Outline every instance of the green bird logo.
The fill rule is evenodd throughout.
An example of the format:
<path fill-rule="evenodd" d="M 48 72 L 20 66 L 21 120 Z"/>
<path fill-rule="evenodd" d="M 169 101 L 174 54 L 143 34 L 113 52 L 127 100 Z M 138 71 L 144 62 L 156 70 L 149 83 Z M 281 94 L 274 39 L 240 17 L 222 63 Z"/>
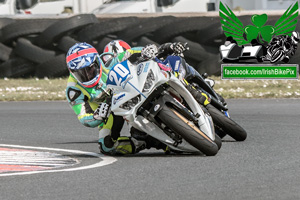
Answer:
<path fill-rule="evenodd" d="M 292 32 L 295 31 L 297 22 L 298 12 L 298 1 L 291 5 L 285 12 L 277 21 L 274 26 L 269 25 L 265 25 L 268 18 L 267 14 L 258 15 L 256 14 L 251 17 L 251 22 L 252 20 L 253 25 L 249 25 L 245 26 L 243 24 L 236 16 L 226 4 L 226 8 L 221 1 L 219 7 L 219 16 L 221 17 L 220 21 L 222 26 L 222 28 L 226 37 L 232 36 L 234 40 L 236 40 L 239 45 L 247 44 L 251 42 L 253 39 L 257 39 L 261 44 L 265 42 L 269 43 L 274 35 L 276 36 L 281 35 L 287 35 L 291 36 Z"/>

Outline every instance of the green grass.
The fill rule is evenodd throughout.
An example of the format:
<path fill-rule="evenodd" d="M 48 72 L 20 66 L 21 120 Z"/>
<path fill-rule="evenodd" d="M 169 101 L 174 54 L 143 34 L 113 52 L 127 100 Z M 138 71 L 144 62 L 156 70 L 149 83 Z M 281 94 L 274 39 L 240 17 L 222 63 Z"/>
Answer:
<path fill-rule="evenodd" d="M 210 77 L 216 81 L 215 90 L 222 95 L 225 99 L 234 98 L 300 98 L 300 80 L 221 80 L 220 77 Z M 67 78 L 49 79 L 37 79 L 34 78 L 30 79 L 0 79 L 0 101 L 45 101 L 62 100 L 66 100 L 65 94 L 65 90 L 67 82 Z"/>
<path fill-rule="evenodd" d="M 218 93 L 222 94 L 226 99 L 231 98 L 300 98 L 300 80 L 221 80 L 219 76 L 212 78 L 216 80 L 215 89 Z"/>
<path fill-rule="evenodd" d="M 65 90 L 67 83 L 67 78 L 49 79 L 38 79 L 32 78 L 34 79 L 0 79 L 0 101 L 45 101 L 62 100 L 66 100 L 65 95 Z"/>

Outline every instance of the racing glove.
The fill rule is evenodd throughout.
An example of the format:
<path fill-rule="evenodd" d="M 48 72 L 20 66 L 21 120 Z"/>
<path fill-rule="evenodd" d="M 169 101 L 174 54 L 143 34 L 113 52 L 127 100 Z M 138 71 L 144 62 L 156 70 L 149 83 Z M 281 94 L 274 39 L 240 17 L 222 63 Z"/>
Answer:
<path fill-rule="evenodd" d="M 110 110 L 110 105 L 106 103 L 102 102 L 104 103 L 100 103 L 98 107 L 94 112 L 94 116 L 93 114 L 94 119 L 99 120 L 105 121 L 108 117 L 111 111 Z"/>
<path fill-rule="evenodd" d="M 141 55 L 144 60 L 147 60 L 152 59 L 156 57 L 158 53 L 158 49 L 156 45 L 154 44 L 148 44 L 150 45 L 146 45 L 141 51 Z"/>
<path fill-rule="evenodd" d="M 180 42 L 176 42 L 174 43 L 166 43 L 161 45 L 158 49 L 158 53 L 157 57 L 159 58 L 163 58 L 164 59 L 168 56 L 173 54 L 174 55 L 180 55 L 185 51 L 189 49 L 187 46 L 187 43 L 183 44 Z"/>
<path fill-rule="evenodd" d="M 187 43 L 183 44 L 180 42 L 176 42 L 172 44 L 171 44 L 170 48 L 171 48 L 174 53 L 174 54 L 179 55 L 183 53 L 185 51 L 189 49 L 187 46 Z"/>

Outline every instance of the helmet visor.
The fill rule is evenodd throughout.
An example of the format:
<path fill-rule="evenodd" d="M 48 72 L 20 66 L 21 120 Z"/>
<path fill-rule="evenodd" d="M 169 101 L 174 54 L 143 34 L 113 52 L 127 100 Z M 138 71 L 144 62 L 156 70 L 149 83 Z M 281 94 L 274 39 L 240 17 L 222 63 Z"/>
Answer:
<path fill-rule="evenodd" d="M 77 80 L 82 83 L 91 81 L 92 80 L 97 76 L 100 74 L 100 66 L 97 58 L 90 66 L 77 70 L 71 70 L 73 75 L 74 75 Z"/>
<path fill-rule="evenodd" d="M 103 61 L 105 67 L 108 68 L 109 68 L 109 67 L 112 62 L 114 58 L 114 55 L 111 53 L 104 53 L 100 55 L 100 59 Z"/>

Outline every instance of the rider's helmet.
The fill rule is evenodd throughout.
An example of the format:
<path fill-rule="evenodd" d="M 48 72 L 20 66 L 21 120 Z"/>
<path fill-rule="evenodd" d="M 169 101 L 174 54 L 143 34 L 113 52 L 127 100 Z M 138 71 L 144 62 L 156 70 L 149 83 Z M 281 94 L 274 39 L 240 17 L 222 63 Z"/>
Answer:
<path fill-rule="evenodd" d="M 114 40 L 110 42 L 105 46 L 104 51 L 104 53 L 111 52 L 109 53 L 114 53 L 116 55 L 125 51 L 131 48 L 129 44 L 128 44 L 122 40 Z"/>
<path fill-rule="evenodd" d="M 300 39 L 299 32 L 295 31 L 293 31 L 291 37 L 293 44 L 298 44 L 298 43 Z"/>
<path fill-rule="evenodd" d="M 97 51 L 94 47 L 89 44 L 85 43 L 76 43 L 75 45 L 70 48 L 67 54 L 66 58 L 67 66 L 70 72 L 79 83 L 85 87 L 89 87 L 90 88 L 95 86 L 98 84 L 102 74 L 102 67 L 103 63 L 101 60 Z"/>

